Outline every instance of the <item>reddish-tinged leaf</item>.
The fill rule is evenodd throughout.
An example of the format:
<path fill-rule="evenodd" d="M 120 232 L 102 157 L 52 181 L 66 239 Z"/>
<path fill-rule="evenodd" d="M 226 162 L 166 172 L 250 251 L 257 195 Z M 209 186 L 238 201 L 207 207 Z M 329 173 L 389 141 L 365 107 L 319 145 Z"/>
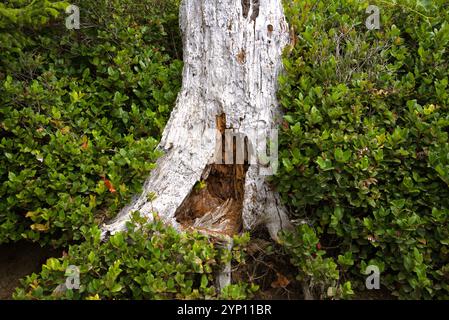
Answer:
<path fill-rule="evenodd" d="M 102 177 L 103 181 L 104 181 L 105 185 L 111 193 L 115 193 L 116 191 L 116 190 L 113 185 L 111 181 L 104 177 Z"/>
<path fill-rule="evenodd" d="M 87 150 L 88 148 L 88 138 L 85 136 L 83 136 L 82 141 L 83 142 L 81 147 L 83 150 Z"/>
<path fill-rule="evenodd" d="M 276 280 L 270 285 L 274 288 L 284 288 L 288 286 L 290 282 L 287 277 L 279 273 L 277 273 L 277 280 Z"/>

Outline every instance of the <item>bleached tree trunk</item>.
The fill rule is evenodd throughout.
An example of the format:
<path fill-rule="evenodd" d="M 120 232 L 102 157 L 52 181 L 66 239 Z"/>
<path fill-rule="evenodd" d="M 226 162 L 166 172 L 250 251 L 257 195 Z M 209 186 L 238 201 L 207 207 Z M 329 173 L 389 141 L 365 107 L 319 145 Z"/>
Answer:
<path fill-rule="evenodd" d="M 285 20 L 281 0 L 183 0 L 180 9 L 180 24 L 183 35 L 184 58 L 183 85 L 159 146 L 164 152 L 144 186 L 144 191 L 112 221 L 103 227 L 103 236 L 124 229 L 131 212 L 136 211 L 151 218 L 154 211 L 164 220 L 179 229 L 193 227 L 230 234 L 239 231 L 239 226 L 248 231 L 265 224 L 274 240 L 280 230 L 290 225 L 286 212 L 278 197 L 270 188 L 261 172 L 264 168 L 259 162 L 248 165 L 234 164 L 216 164 L 220 156 L 219 145 L 225 133 L 246 134 L 255 130 L 266 132 L 277 128 L 279 114 L 276 96 L 278 75 L 282 68 L 281 57 L 282 50 L 289 40 L 288 26 Z M 198 181 L 205 181 L 202 187 L 194 187 Z M 261 149 L 253 144 L 254 149 Z"/>

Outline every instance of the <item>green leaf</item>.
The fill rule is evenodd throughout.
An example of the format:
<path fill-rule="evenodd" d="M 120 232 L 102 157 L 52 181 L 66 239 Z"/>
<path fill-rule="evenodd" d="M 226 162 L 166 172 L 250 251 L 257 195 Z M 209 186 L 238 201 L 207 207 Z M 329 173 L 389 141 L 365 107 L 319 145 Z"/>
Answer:
<path fill-rule="evenodd" d="M 117 283 L 111 288 L 111 292 L 116 293 L 121 291 L 123 287 L 122 286 L 121 284 Z"/>
<path fill-rule="evenodd" d="M 328 171 L 334 169 L 334 167 L 332 165 L 332 161 L 329 159 L 323 159 L 322 157 L 318 157 L 316 161 L 316 162 L 319 166 L 321 170 L 326 171 Z"/>
<path fill-rule="evenodd" d="M 207 287 L 208 283 L 207 275 L 205 274 L 203 274 L 201 278 L 201 283 L 200 287 L 204 289 L 205 288 Z"/>
<path fill-rule="evenodd" d="M 337 162 L 344 163 L 348 162 L 351 157 L 351 151 L 349 150 L 344 151 L 340 148 L 336 148 L 334 152 L 335 159 Z"/>

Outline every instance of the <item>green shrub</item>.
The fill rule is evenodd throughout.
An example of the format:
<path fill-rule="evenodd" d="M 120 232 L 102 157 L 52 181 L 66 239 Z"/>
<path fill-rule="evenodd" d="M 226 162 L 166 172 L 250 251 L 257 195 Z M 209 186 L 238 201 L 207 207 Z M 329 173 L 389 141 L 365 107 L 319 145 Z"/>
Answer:
<path fill-rule="evenodd" d="M 14 295 L 15 299 L 173 299 L 212 299 L 220 297 L 230 299 L 244 299 L 258 290 L 257 286 L 243 283 L 233 284 L 224 288 L 222 296 L 215 287 L 215 275 L 223 265 L 231 260 L 241 264 L 244 260 L 244 249 L 250 237 L 235 237 L 235 246 L 231 252 L 216 244 L 212 240 L 196 231 L 191 233 L 178 232 L 171 227 L 165 226 L 156 216 L 153 222 L 149 223 L 136 212 L 127 226 L 127 232 L 116 234 L 103 243 L 100 242 L 100 231 L 97 227 L 83 228 L 85 240 L 81 245 L 71 245 L 67 255 L 59 259 L 51 258 L 44 264 L 40 273 L 27 276 Z M 79 289 L 68 289 L 65 285 L 67 277 L 66 272 L 69 266 L 79 267 Z"/>
<path fill-rule="evenodd" d="M 365 284 L 364 271 L 368 265 L 377 265 L 381 272 L 381 283 L 399 298 L 449 298 L 449 95 L 448 91 L 449 69 L 449 8 L 446 0 L 427 1 L 399 0 L 394 2 L 342 0 L 328 1 L 303 0 L 285 2 L 286 13 L 296 36 L 295 43 L 286 50 L 284 61 L 286 73 L 280 79 L 279 99 L 286 114 L 280 144 L 281 168 L 275 181 L 284 201 L 296 215 L 313 223 L 324 249 L 334 257 L 341 256 L 353 260 L 353 264 L 340 269 L 340 274 L 353 280 L 354 288 L 362 290 Z M 366 9 L 371 4 L 380 7 L 381 30 L 368 30 L 365 25 Z M 293 238 L 290 245 L 295 246 L 297 240 Z"/>
<path fill-rule="evenodd" d="M 326 251 L 321 249 L 321 244 L 313 228 L 306 224 L 302 224 L 293 232 L 284 233 L 281 239 L 281 244 L 286 252 L 291 258 L 291 263 L 298 268 L 298 274 L 296 279 L 299 280 L 303 288 L 304 299 L 325 299 L 330 298 L 334 299 L 343 298 L 350 298 L 353 294 L 350 281 L 342 282 L 340 275 L 340 267 L 344 268 L 353 264 L 353 260 L 351 256 L 339 256 L 338 259 L 339 266 L 331 257 L 324 257 Z"/>
<path fill-rule="evenodd" d="M 40 19 L 46 10 L 31 10 L 23 0 L 0 5 L 0 51 L 0 155 L 0 243 L 18 240 L 24 238 L 44 244 L 62 245 L 81 238 L 81 227 L 99 223 L 115 215 L 132 194 L 138 192 L 144 179 L 152 168 L 159 153 L 155 149 L 181 85 L 181 68 L 178 23 L 178 0 L 164 1 L 156 0 L 70 1 L 80 7 L 81 30 L 66 30 L 63 2 L 33 1 L 33 7 L 38 5 L 49 9 L 45 19 Z"/>

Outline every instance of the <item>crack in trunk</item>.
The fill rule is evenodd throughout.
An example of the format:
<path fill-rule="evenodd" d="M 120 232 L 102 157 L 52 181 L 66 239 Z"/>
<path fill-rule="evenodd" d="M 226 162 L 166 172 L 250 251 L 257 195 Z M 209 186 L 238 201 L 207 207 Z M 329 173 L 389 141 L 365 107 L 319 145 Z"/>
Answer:
<path fill-rule="evenodd" d="M 242 9 L 243 17 L 246 19 L 248 16 L 250 8 L 250 0 L 241 0 Z"/>

